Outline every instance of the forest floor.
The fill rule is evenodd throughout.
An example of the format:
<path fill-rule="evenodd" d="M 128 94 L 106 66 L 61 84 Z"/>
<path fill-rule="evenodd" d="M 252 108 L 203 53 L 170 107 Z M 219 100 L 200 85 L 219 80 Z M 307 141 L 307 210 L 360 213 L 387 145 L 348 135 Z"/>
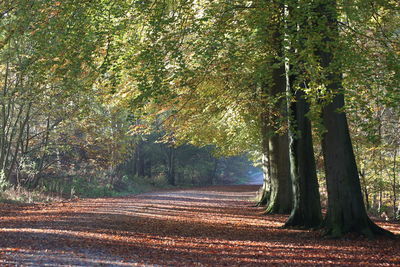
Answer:
<path fill-rule="evenodd" d="M 258 186 L 216 186 L 204 188 L 174 191 L 164 191 L 127 197 L 112 198 L 80 199 L 66 202 L 20 206 L 0 203 L 0 266 L 137 266 L 209 266 L 312 265 L 335 265 L 400 266 L 400 241 L 383 239 L 368 240 L 360 237 L 340 240 L 330 240 L 322 239 L 319 232 L 281 229 L 286 217 L 280 215 L 260 216 L 260 208 L 254 208 L 249 200 L 257 192 Z M 400 227 L 399 223 L 377 222 L 383 227 L 400 235 Z"/>

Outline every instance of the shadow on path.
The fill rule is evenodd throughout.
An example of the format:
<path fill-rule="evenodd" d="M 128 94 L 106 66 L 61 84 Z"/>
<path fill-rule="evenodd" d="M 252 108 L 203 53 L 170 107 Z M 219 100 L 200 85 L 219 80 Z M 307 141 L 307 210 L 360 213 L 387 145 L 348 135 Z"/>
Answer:
<path fill-rule="evenodd" d="M 199 265 L 212 266 L 309 265 L 357 265 L 396 266 L 400 265 L 400 243 L 396 240 L 322 240 L 316 232 L 280 229 L 286 218 L 280 215 L 264 216 L 259 215 L 260 209 L 251 207 L 248 199 L 254 196 L 258 186 L 218 186 L 191 190 L 151 193 L 136 196 L 116 198 L 87 199 L 71 202 L 32 206 L 2 214 L 0 221 L 0 264 L 5 265 L 39 266 L 44 265 L 103 266 L 167 265 L 180 266 L 188 266 Z M 382 226 L 399 233 L 400 228 L 398 224 L 386 223 Z"/>

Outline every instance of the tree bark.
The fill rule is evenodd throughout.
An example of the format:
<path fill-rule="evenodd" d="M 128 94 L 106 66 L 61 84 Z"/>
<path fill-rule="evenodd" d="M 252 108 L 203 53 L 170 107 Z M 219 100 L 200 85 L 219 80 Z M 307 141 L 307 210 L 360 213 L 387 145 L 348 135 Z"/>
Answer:
<path fill-rule="evenodd" d="M 146 163 L 146 175 L 148 178 L 152 178 L 152 161 L 150 157 Z"/>
<path fill-rule="evenodd" d="M 262 140 L 261 144 L 262 148 L 262 164 L 263 180 L 263 184 L 259 191 L 257 202 L 255 206 L 258 207 L 262 206 L 266 206 L 268 202 L 270 197 L 271 183 L 271 179 L 269 162 L 269 148 L 268 125 L 268 118 L 266 113 L 261 114 L 261 134 Z"/>
<path fill-rule="evenodd" d="M 265 213 L 274 213 L 285 214 L 290 213 L 292 206 L 292 189 L 290 176 L 289 157 L 289 146 L 287 133 L 283 134 L 280 131 L 281 123 L 287 114 L 286 107 L 286 82 L 285 67 L 282 61 L 283 51 L 283 37 L 282 33 L 283 27 L 284 10 L 283 5 L 277 2 L 273 2 L 270 8 L 273 9 L 270 20 L 267 24 L 267 34 L 270 35 L 268 46 L 274 53 L 270 55 L 266 62 L 268 68 L 263 86 L 263 90 L 270 98 L 266 112 L 268 121 L 262 123 L 268 123 L 265 132 L 268 138 L 268 164 L 271 183 L 268 204 Z"/>
<path fill-rule="evenodd" d="M 393 217 L 396 217 L 397 209 L 396 211 L 397 205 L 396 207 L 397 199 L 397 193 L 396 188 L 397 184 L 396 179 L 397 159 L 397 148 L 396 145 L 394 149 L 393 162 L 393 183 L 392 187 L 393 191 Z"/>
<path fill-rule="evenodd" d="M 304 90 L 306 86 L 306 81 L 298 81 L 299 76 L 295 74 L 293 63 L 290 61 L 289 56 L 285 56 L 286 84 L 287 97 L 289 146 L 290 168 L 290 174 L 292 182 L 293 192 L 293 208 L 289 217 L 285 224 L 285 227 L 314 228 L 321 225 L 322 219 L 319 188 L 316 171 L 316 167 L 313 146 L 311 121 L 307 116 L 310 109 Z M 298 7 L 298 1 L 286 2 L 285 11 L 285 32 L 286 43 L 290 43 L 290 36 L 297 36 L 296 44 L 297 48 L 286 46 L 285 50 L 285 54 L 295 53 L 298 57 L 298 50 L 302 50 L 305 46 L 304 42 L 303 31 L 306 26 L 306 16 L 296 17 L 295 11 Z M 295 90 L 295 83 L 299 87 Z M 300 72 L 305 70 L 300 69 Z M 297 64 L 301 66 L 304 64 Z"/>
<path fill-rule="evenodd" d="M 364 196 L 366 207 L 367 210 L 369 210 L 371 206 L 370 207 L 369 195 L 368 191 L 367 184 L 365 176 L 365 170 L 360 170 L 359 173 L 360 178 L 361 178 L 363 190 Z"/>
<path fill-rule="evenodd" d="M 168 148 L 167 171 L 167 179 L 169 184 L 174 186 L 176 185 L 175 168 L 175 150 L 173 147 L 169 147 L 171 148 Z"/>
<path fill-rule="evenodd" d="M 213 167 L 210 174 L 209 181 L 208 185 L 215 185 L 217 182 L 217 176 L 218 164 L 219 160 L 217 158 L 213 158 L 213 157 L 210 153 L 210 157 L 213 162 Z"/>
<path fill-rule="evenodd" d="M 145 175 L 145 161 L 143 147 L 143 141 L 140 141 L 137 146 L 137 165 L 136 169 L 137 171 L 137 175 L 140 177 L 144 177 Z"/>
<path fill-rule="evenodd" d="M 324 227 L 328 236 L 333 237 L 340 237 L 349 232 L 356 232 L 369 237 L 372 237 L 377 234 L 384 234 L 391 235 L 391 233 L 379 227 L 371 221 L 366 212 L 363 200 L 356 162 L 352 146 L 346 115 L 343 110 L 344 104 L 344 100 L 341 71 L 338 62 L 334 62 L 334 55 L 337 38 L 338 37 L 336 3 L 335 1 L 324 1 L 320 0 L 315 7 L 316 14 L 317 14 L 315 23 L 322 29 L 320 33 L 324 37 L 317 52 L 322 67 L 326 73 L 326 85 L 327 91 L 333 95 L 332 100 L 326 104 L 323 108 L 322 114 L 323 124 L 326 130 L 323 136 L 322 142 L 322 146 L 325 163 L 326 176 L 328 196 L 328 205 L 327 214 L 324 223 Z"/>
<path fill-rule="evenodd" d="M 322 217 L 318 182 L 316 172 L 316 167 L 312 140 L 311 123 L 306 115 L 309 111 L 309 105 L 305 98 L 304 92 L 298 89 L 295 93 L 295 102 L 289 104 L 290 109 L 289 124 L 289 140 L 290 168 L 293 190 L 293 208 L 290 216 L 285 224 L 285 227 L 294 227 L 311 228 L 319 226 L 322 221 Z"/>
<path fill-rule="evenodd" d="M 266 214 L 271 213 L 282 214 L 286 214 L 290 213 L 292 206 L 292 189 L 290 176 L 289 163 L 288 140 L 287 134 L 283 135 L 276 134 L 270 137 L 269 146 L 269 153 L 271 180 L 271 187 L 268 205 L 265 211 Z"/>

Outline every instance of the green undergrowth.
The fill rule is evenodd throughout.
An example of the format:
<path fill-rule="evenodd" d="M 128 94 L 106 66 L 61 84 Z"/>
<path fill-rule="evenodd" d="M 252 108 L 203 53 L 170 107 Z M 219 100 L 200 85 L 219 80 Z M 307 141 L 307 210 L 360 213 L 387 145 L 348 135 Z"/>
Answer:
<path fill-rule="evenodd" d="M 10 188 L 5 189 L 0 192 L 0 203 L 16 204 L 23 203 L 35 203 L 52 202 L 59 201 L 63 200 L 63 198 L 54 194 L 50 194 L 43 191 L 43 189 L 28 190 L 22 187 L 18 187 L 14 188 L 10 187 Z"/>
<path fill-rule="evenodd" d="M 91 180 L 87 177 L 73 176 L 68 177 L 55 177 L 43 179 L 35 189 L 27 189 L 21 186 L 12 186 L 8 184 L 0 185 L 0 203 L 32 203 L 55 202 L 68 199 L 81 198 L 115 197 L 133 195 L 154 191 L 176 189 L 188 189 L 201 186 L 208 186 L 205 184 L 192 184 L 186 181 L 182 181 L 176 186 L 169 185 L 165 177 L 161 176 L 151 178 L 134 176 L 132 177 L 124 176 L 113 181 L 108 177 L 101 178 L 93 176 Z M 246 180 L 236 180 L 232 181 L 224 181 L 223 184 L 245 184 Z"/>
<path fill-rule="evenodd" d="M 14 187 L 9 185 L 4 185 L 0 190 L 0 203 L 18 204 L 21 203 L 41 203 L 62 201 L 67 199 L 82 198 L 117 197 L 139 194 L 153 191 L 169 189 L 188 188 L 193 187 L 193 185 L 173 186 L 169 185 L 164 181 L 154 181 L 154 179 L 145 179 L 142 177 L 124 177 L 113 184 L 108 183 L 99 179 L 94 179 L 90 181 L 86 178 L 76 176 L 78 177 L 71 177 L 68 179 L 53 179 L 43 180 L 37 188 L 29 190 L 21 186 Z"/>

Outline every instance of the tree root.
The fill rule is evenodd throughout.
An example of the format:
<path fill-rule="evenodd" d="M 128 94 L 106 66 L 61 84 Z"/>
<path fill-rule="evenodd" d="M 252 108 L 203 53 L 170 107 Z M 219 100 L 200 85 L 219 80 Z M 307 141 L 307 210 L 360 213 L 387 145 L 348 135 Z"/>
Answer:
<path fill-rule="evenodd" d="M 328 225 L 325 221 L 321 228 L 325 231 L 323 235 L 325 239 L 339 239 L 344 237 L 350 234 L 356 234 L 365 237 L 369 239 L 373 239 L 379 236 L 393 239 L 396 236 L 391 232 L 382 228 L 374 223 L 373 221 L 368 218 L 363 225 L 355 225 L 351 228 L 347 227 L 346 228 L 340 225 Z"/>

